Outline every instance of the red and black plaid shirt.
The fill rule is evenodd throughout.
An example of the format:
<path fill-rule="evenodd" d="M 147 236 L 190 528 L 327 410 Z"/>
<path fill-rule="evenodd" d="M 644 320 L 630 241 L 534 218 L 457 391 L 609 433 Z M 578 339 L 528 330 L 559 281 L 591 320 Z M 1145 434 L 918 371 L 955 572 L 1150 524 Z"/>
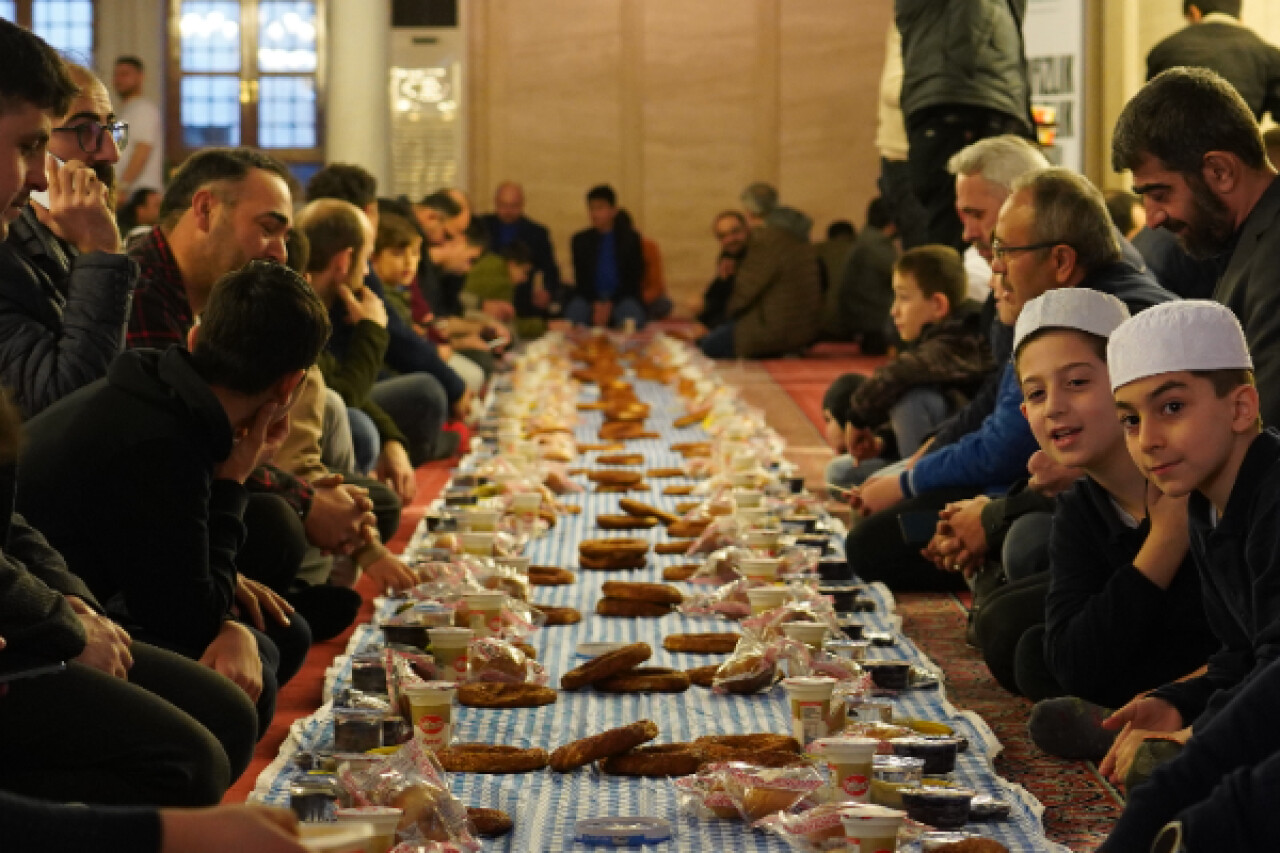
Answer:
<path fill-rule="evenodd" d="M 141 273 L 134 295 L 126 342 L 128 348 L 166 349 L 174 344 L 186 348 L 188 333 L 195 320 L 186 292 L 181 270 L 161 229 L 156 227 L 130 248 L 129 255 L 140 265 Z M 252 491 L 276 494 L 285 500 L 303 518 L 309 510 L 314 489 L 306 482 L 271 464 L 256 468 L 245 485 Z"/>
<path fill-rule="evenodd" d="M 126 342 L 127 348 L 142 348 L 165 349 L 174 343 L 186 347 L 187 334 L 194 322 L 194 316 L 189 303 L 181 273 L 167 240 L 159 227 L 155 228 L 130 248 L 129 255 L 140 265 L 141 273 L 134 295 Z"/>

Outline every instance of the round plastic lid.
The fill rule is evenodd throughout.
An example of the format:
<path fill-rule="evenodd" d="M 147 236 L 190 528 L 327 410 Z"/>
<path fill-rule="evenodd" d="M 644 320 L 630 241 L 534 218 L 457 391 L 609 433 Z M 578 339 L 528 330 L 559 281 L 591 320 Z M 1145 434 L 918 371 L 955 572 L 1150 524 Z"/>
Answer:
<path fill-rule="evenodd" d="M 668 840 L 672 837 L 672 827 L 670 822 L 664 819 L 651 817 L 605 817 L 583 819 L 578 821 L 575 827 L 575 840 L 584 844 L 620 847 L 636 847 Z"/>

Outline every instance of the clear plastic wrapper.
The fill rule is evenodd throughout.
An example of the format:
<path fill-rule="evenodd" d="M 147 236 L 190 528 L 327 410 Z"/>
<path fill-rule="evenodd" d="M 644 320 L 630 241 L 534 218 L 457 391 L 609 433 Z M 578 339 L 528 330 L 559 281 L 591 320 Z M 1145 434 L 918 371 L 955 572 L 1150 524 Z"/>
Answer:
<path fill-rule="evenodd" d="M 751 614 L 751 604 L 746 591 L 752 587 L 752 582 L 743 579 L 728 583 L 709 592 L 688 595 L 678 609 L 686 615 L 719 616 L 731 620 L 739 620 Z"/>
<path fill-rule="evenodd" d="M 802 808 L 808 798 L 826 783 L 825 775 L 812 766 L 800 765 L 781 768 L 760 768 L 742 764 L 732 764 L 725 767 L 723 781 L 724 788 L 745 822 L 755 825 L 764 818 L 779 812 L 788 812 Z"/>
<path fill-rule="evenodd" d="M 848 803 L 831 803 L 822 805 L 794 814 L 779 812 L 762 819 L 757 825 L 782 839 L 793 851 L 845 851 L 847 847 L 846 836 L 840 813 L 848 807 Z"/>
<path fill-rule="evenodd" d="M 789 670 L 794 666 L 793 662 L 806 654 L 805 646 L 782 636 L 768 642 L 762 642 L 758 638 L 744 635 L 731 655 L 718 669 L 712 681 L 713 692 L 746 694 L 758 692 L 771 688 L 781 675 L 781 670 L 784 666 Z"/>
<path fill-rule="evenodd" d="M 402 815 L 397 830 L 397 841 L 408 845 L 453 844 L 460 851 L 476 851 L 480 849 L 464 805 L 450 793 L 445 773 L 432 753 L 416 741 L 410 741 L 384 760 L 356 766 L 342 765 L 338 777 L 356 806 L 384 806 L 402 809 Z"/>
<path fill-rule="evenodd" d="M 699 569 L 689 578 L 690 582 L 697 584 L 711 584 L 722 585 L 744 578 L 739 568 L 740 560 L 751 555 L 750 549 L 737 546 L 729 546 L 712 552 L 702 563 Z"/>
<path fill-rule="evenodd" d="M 525 683 L 544 685 L 549 681 L 544 667 L 536 661 L 529 658 L 520 649 L 508 642 L 495 638 L 478 638 L 471 642 L 468 649 L 468 674 L 466 680 L 470 682 Z"/>

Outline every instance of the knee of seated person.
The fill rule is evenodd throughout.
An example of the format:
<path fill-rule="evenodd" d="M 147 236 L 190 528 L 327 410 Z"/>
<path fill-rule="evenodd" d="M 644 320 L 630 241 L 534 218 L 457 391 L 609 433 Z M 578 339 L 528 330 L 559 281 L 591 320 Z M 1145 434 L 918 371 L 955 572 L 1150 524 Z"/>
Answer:
<path fill-rule="evenodd" d="M 232 783 L 230 762 L 222 744 L 203 726 L 195 726 L 202 736 L 192 739 L 189 745 L 188 766 L 190 774 L 182 784 L 175 786 L 172 805 L 179 807 L 199 808 L 218 805 Z"/>

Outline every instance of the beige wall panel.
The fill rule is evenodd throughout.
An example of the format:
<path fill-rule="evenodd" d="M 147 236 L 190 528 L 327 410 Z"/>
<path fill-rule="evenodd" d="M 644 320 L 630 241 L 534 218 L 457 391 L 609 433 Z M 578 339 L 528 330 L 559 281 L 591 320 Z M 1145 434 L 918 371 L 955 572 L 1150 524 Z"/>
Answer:
<path fill-rule="evenodd" d="M 878 88 L 884 53 L 885 32 L 893 13 L 891 0 L 807 0 L 792 2 L 781 3 L 781 166 L 780 193 L 785 203 L 805 211 L 815 220 L 814 237 L 819 240 L 831 220 L 848 218 L 861 228 L 867 203 L 877 192 L 875 184 L 879 169 L 879 156 L 874 144 L 877 116 Z"/>
<path fill-rule="evenodd" d="M 702 0 L 694 5 L 684 0 L 648 0 L 644 3 L 643 122 L 643 197 L 640 206 L 625 198 L 621 202 L 643 210 L 639 227 L 660 245 L 669 291 L 676 300 L 701 291 L 711 280 L 718 247 L 710 235 L 710 219 L 723 208 L 736 206 L 739 191 L 753 179 L 754 131 L 759 101 L 767 96 L 754 90 L 753 78 L 757 49 L 755 4 L 738 0 Z"/>
<path fill-rule="evenodd" d="M 584 191 L 597 182 L 619 183 L 622 171 L 620 78 L 622 49 L 620 0 L 489 0 L 487 22 L 488 139 L 473 139 L 473 149 L 488 165 L 476 171 L 487 176 L 490 185 L 472 187 L 478 209 L 490 211 L 494 184 L 506 178 L 525 184 L 529 215 L 549 226 L 565 273 L 570 276 L 568 249 L 570 234 L 586 225 Z"/>

